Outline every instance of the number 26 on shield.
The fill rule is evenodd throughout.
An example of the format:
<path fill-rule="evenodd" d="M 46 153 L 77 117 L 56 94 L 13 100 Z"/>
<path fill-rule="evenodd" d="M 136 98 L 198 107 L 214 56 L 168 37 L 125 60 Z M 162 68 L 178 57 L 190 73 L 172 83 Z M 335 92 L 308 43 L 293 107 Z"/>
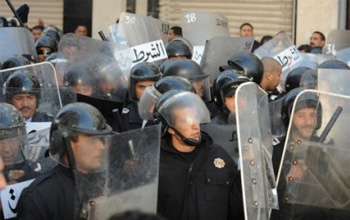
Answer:
<path fill-rule="evenodd" d="M 187 23 L 191 23 L 196 21 L 196 17 L 195 13 L 188 13 L 190 14 L 186 14 L 185 17 L 187 19 Z"/>

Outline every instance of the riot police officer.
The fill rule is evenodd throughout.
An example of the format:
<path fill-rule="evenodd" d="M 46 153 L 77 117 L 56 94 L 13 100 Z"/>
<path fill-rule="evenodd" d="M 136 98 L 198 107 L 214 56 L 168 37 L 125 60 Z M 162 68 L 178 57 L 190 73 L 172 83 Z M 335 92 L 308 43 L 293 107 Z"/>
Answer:
<path fill-rule="evenodd" d="M 210 122 L 210 116 L 205 104 L 199 96 L 190 92 L 173 90 L 166 93 L 158 100 L 155 110 L 155 117 L 160 120 L 163 126 L 163 135 L 161 146 L 158 200 L 158 213 L 169 219 L 243 219 L 241 194 L 239 173 L 235 167 L 233 160 L 230 157 L 220 146 L 213 144 L 209 136 L 201 132 L 200 124 Z"/>
<path fill-rule="evenodd" d="M 96 92 L 95 86 L 93 85 L 95 81 L 93 77 L 88 73 L 84 67 L 78 64 L 72 64 L 66 71 L 64 75 L 63 82 L 64 80 L 64 85 L 71 88 L 73 92 L 88 96 L 90 96 L 94 93 Z"/>
<path fill-rule="evenodd" d="M 73 176 L 75 172 L 81 173 L 87 175 L 98 171 L 102 165 L 102 157 L 106 150 L 106 138 L 112 131 L 111 127 L 107 125 L 102 115 L 97 109 L 90 105 L 82 103 L 73 103 L 65 106 L 58 112 L 51 126 L 50 135 L 50 146 L 49 151 L 51 156 L 60 163 L 52 171 L 39 177 L 27 188 L 22 192 L 18 207 L 18 219 L 76 219 L 77 217 L 74 213 L 74 205 L 79 206 L 80 202 L 84 202 L 82 198 L 78 196 L 75 190 L 75 184 Z"/>
<path fill-rule="evenodd" d="M 235 108 L 235 92 L 239 85 L 245 82 L 251 82 L 248 78 L 240 75 L 237 71 L 233 70 L 226 70 L 214 80 L 213 85 L 213 90 L 214 100 L 219 109 L 219 114 L 212 119 L 211 123 L 220 125 L 235 124 L 235 117 L 230 117 L 229 118 L 230 114 L 234 116 Z"/>
<path fill-rule="evenodd" d="M 38 174 L 33 170 L 37 168 L 34 163 L 30 163 L 26 161 L 24 154 L 24 149 L 28 146 L 28 142 L 25 127 L 25 123 L 21 115 L 15 107 L 9 104 L 5 103 L 0 103 L 0 155 L 3 158 L 4 172 L 6 180 L 10 185 L 19 182 L 35 178 Z"/>
<path fill-rule="evenodd" d="M 161 78 L 161 73 L 156 65 L 149 63 L 140 63 L 136 65 L 131 69 L 130 77 L 129 92 L 129 98 L 132 100 L 130 104 L 126 105 L 122 111 L 121 115 L 125 124 L 125 128 L 128 130 L 132 130 L 134 129 L 141 128 L 143 124 L 143 120 L 140 117 L 138 109 L 138 103 L 140 99 L 146 88 L 153 85 L 157 81 Z"/>
<path fill-rule="evenodd" d="M 35 122 L 47 122 L 52 121 L 53 116 L 49 115 L 49 114 L 37 111 L 37 108 L 39 104 L 41 95 L 41 89 L 40 82 L 34 74 L 25 71 L 19 70 L 9 76 L 5 84 L 5 98 L 7 102 L 15 106 L 22 115 L 22 116 L 26 121 Z"/>
<path fill-rule="evenodd" d="M 175 39 L 171 41 L 167 44 L 166 49 L 167 55 L 169 60 L 184 59 L 191 59 L 192 57 L 192 45 L 186 40 L 182 38 L 175 38 Z"/>
<path fill-rule="evenodd" d="M 57 52 L 57 42 L 51 38 L 47 36 L 42 36 L 37 40 L 35 45 L 38 56 L 38 61 L 41 62 L 45 61 L 46 58 L 51 54 L 55 52 Z"/>

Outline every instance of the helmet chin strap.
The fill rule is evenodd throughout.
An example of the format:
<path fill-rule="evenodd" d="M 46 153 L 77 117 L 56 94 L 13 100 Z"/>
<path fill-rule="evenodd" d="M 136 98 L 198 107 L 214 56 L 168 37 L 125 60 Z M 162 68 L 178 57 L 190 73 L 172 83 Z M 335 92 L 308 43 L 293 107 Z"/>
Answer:
<path fill-rule="evenodd" d="M 192 138 L 187 138 L 183 135 L 176 129 L 173 127 L 171 127 L 175 132 L 181 139 L 184 143 L 190 146 L 195 147 L 200 145 L 202 140 L 201 137 L 200 135 L 199 140 L 191 139 Z"/>

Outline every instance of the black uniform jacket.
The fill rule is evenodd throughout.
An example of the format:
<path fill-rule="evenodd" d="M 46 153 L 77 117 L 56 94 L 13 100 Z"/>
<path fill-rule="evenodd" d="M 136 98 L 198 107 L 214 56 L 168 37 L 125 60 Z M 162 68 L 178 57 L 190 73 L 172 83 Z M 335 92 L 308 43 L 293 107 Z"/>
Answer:
<path fill-rule="evenodd" d="M 162 140 L 160 160 L 159 188 L 158 193 L 158 213 L 170 220 L 191 219 L 209 220 L 234 219 L 243 219 L 243 209 L 241 188 L 240 175 L 235 166 L 233 161 L 224 149 L 217 145 L 213 145 L 209 136 L 202 132 L 202 144 L 196 148 L 197 154 L 194 160 L 190 161 L 172 146 L 169 137 Z"/>
<path fill-rule="evenodd" d="M 74 190 L 73 175 L 69 168 L 64 167 L 61 165 L 57 165 L 54 169 L 46 174 L 37 177 L 35 181 L 21 193 L 17 208 L 18 212 L 18 219 L 31 219 L 39 220 L 43 219 L 58 220 L 67 220 L 74 219 Z"/>
<path fill-rule="evenodd" d="M 53 116 L 46 113 L 40 112 L 37 111 L 33 116 L 31 122 L 50 122 L 52 121 L 54 117 Z"/>
<path fill-rule="evenodd" d="M 127 131 L 136 129 L 140 129 L 142 127 L 143 119 L 142 120 L 139 114 L 137 102 L 133 102 L 135 101 L 132 102 L 124 107 L 122 111 L 121 117 L 122 117 L 124 125 L 124 129 L 128 130 Z M 155 124 L 148 120 L 146 126 L 149 126 Z"/>

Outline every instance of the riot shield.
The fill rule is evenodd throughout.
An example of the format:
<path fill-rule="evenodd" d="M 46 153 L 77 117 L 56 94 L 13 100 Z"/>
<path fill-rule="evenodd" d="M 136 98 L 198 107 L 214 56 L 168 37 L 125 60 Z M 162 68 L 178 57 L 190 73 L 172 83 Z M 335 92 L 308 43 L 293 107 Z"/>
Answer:
<path fill-rule="evenodd" d="M 211 39 L 205 44 L 205 48 L 203 54 L 200 65 L 203 71 L 210 73 L 210 84 L 212 84 L 216 77 L 221 73 L 219 69 L 220 65 L 221 66 L 227 65 L 227 60 L 229 60 L 232 55 L 239 52 L 250 52 L 254 41 L 254 37 L 234 37 L 222 36 L 218 36 Z"/>
<path fill-rule="evenodd" d="M 131 52 L 132 60 L 132 64 L 134 65 L 141 62 L 155 62 L 160 65 L 163 61 L 167 59 L 167 55 L 163 41 L 165 32 L 167 33 L 168 25 L 167 23 L 158 20 L 150 17 L 122 12 L 119 18 L 119 23 L 114 25 L 110 26 L 109 31 L 109 39 L 118 45 L 123 45 L 126 49 L 124 50 L 128 51 L 127 47 Z"/>
<path fill-rule="evenodd" d="M 238 87 L 235 98 L 238 138 L 242 185 L 245 219 L 269 219 L 271 209 L 276 209 L 278 206 L 275 184 L 275 178 L 272 163 L 272 143 L 271 126 L 269 114 L 268 98 L 267 93 L 254 83 L 244 83 Z"/>
<path fill-rule="evenodd" d="M 338 60 L 342 61 L 348 65 L 350 68 L 350 47 L 343 49 L 337 52 L 336 57 Z"/>
<path fill-rule="evenodd" d="M 201 63 L 202 56 L 206 42 L 214 37 L 220 36 L 224 36 L 228 37 L 230 36 L 229 29 L 228 20 L 223 16 L 219 14 L 210 12 L 196 11 L 189 11 L 182 14 L 182 20 L 181 18 L 183 37 L 190 41 L 193 46 L 193 55 L 192 59 L 199 64 Z"/>
<path fill-rule="evenodd" d="M 215 144 L 217 144 L 225 149 L 230 156 L 232 158 L 238 168 L 238 160 L 239 156 L 238 151 L 238 146 L 237 135 L 236 124 L 220 125 L 208 123 L 201 126 L 201 130 L 209 134 Z"/>
<path fill-rule="evenodd" d="M 261 59 L 265 57 L 271 57 L 277 60 L 282 66 L 282 72 L 280 84 L 280 88 L 284 88 L 284 84 L 287 74 L 301 62 L 303 58 L 291 40 L 288 36 L 287 33 L 282 31 L 280 32 L 269 41 L 255 50 L 254 53 L 256 55 Z M 279 89 L 282 90 L 284 89 Z"/>
<path fill-rule="evenodd" d="M 285 144 L 278 177 L 278 192 L 280 204 L 280 216 L 289 216 L 288 219 L 349 219 L 350 215 L 350 178 L 348 170 L 348 162 L 350 157 L 349 140 L 349 133 L 346 127 L 350 122 L 350 97 L 313 90 L 305 90 L 298 95 L 294 103 Z"/>
<path fill-rule="evenodd" d="M 283 98 L 279 98 L 279 99 L 269 102 L 269 109 L 271 124 L 271 133 L 274 138 L 280 138 L 284 137 L 286 133 L 286 129 L 287 129 L 284 124 L 282 118 L 282 106 Z"/>
<path fill-rule="evenodd" d="M 350 96 L 350 89 L 348 84 L 350 81 L 350 70 L 340 69 L 318 69 L 318 87 L 317 87 L 319 91 L 324 91 L 326 92 L 339 94 L 343 95 Z"/>
<path fill-rule="evenodd" d="M 155 126 L 147 127 L 142 130 L 136 130 L 119 134 L 115 134 L 111 136 L 109 142 L 104 141 L 105 146 L 104 156 L 101 158 L 102 162 L 98 172 L 88 174 L 84 174 L 79 171 L 75 172 L 75 184 L 77 188 L 80 204 L 76 204 L 76 208 L 80 216 L 89 219 L 106 219 L 115 214 L 123 212 L 127 210 L 138 210 L 149 213 L 156 213 L 157 203 L 158 180 L 160 147 L 160 124 Z M 107 137 L 101 137 L 105 141 Z"/>
<path fill-rule="evenodd" d="M 37 55 L 35 47 L 34 39 L 31 32 L 27 29 L 25 28 L 10 27 L 6 28 L 1 28 L 0 31 L 0 63 L 3 63 L 4 60 L 9 57 L 15 55 L 21 55 L 30 56 L 32 59 L 37 60 Z"/>
<path fill-rule="evenodd" d="M 36 112 L 32 117 L 32 121 L 43 122 L 47 122 L 52 120 L 54 116 L 62 106 L 61 97 L 57 83 L 57 79 L 55 70 L 51 63 L 45 62 L 35 64 L 8 69 L 0 71 L 0 84 L 2 93 L 2 97 L 0 97 L 0 101 L 9 103 L 14 105 L 14 99 L 16 94 L 35 94 L 36 100 L 36 104 L 32 106 L 31 105 L 19 104 L 16 108 L 26 106 Z"/>
<path fill-rule="evenodd" d="M 322 53 L 323 52 L 325 54 L 336 55 L 338 51 L 339 51 L 345 48 L 350 47 L 350 30 L 333 30 L 328 34 L 327 39 L 327 43 L 323 49 Z"/>
<path fill-rule="evenodd" d="M 109 42 L 96 40 L 86 37 L 79 36 L 74 34 L 65 34 L 60 42 L 59 51 L 59 56 L 68 61 L 60 68 L 65 68 L 64 71 L 63 79 L 59 80 L 63 82 L 64 86 L 71 88 L 76 93 L 93 97 L 100 98 L 122 103 L 126 100 L 126 94 L 128 85 L 129 75 L 131 64 L 124 60 L 126 63 L 121 64 L 116 58 L 117 48 L 113 43 Z"/>

